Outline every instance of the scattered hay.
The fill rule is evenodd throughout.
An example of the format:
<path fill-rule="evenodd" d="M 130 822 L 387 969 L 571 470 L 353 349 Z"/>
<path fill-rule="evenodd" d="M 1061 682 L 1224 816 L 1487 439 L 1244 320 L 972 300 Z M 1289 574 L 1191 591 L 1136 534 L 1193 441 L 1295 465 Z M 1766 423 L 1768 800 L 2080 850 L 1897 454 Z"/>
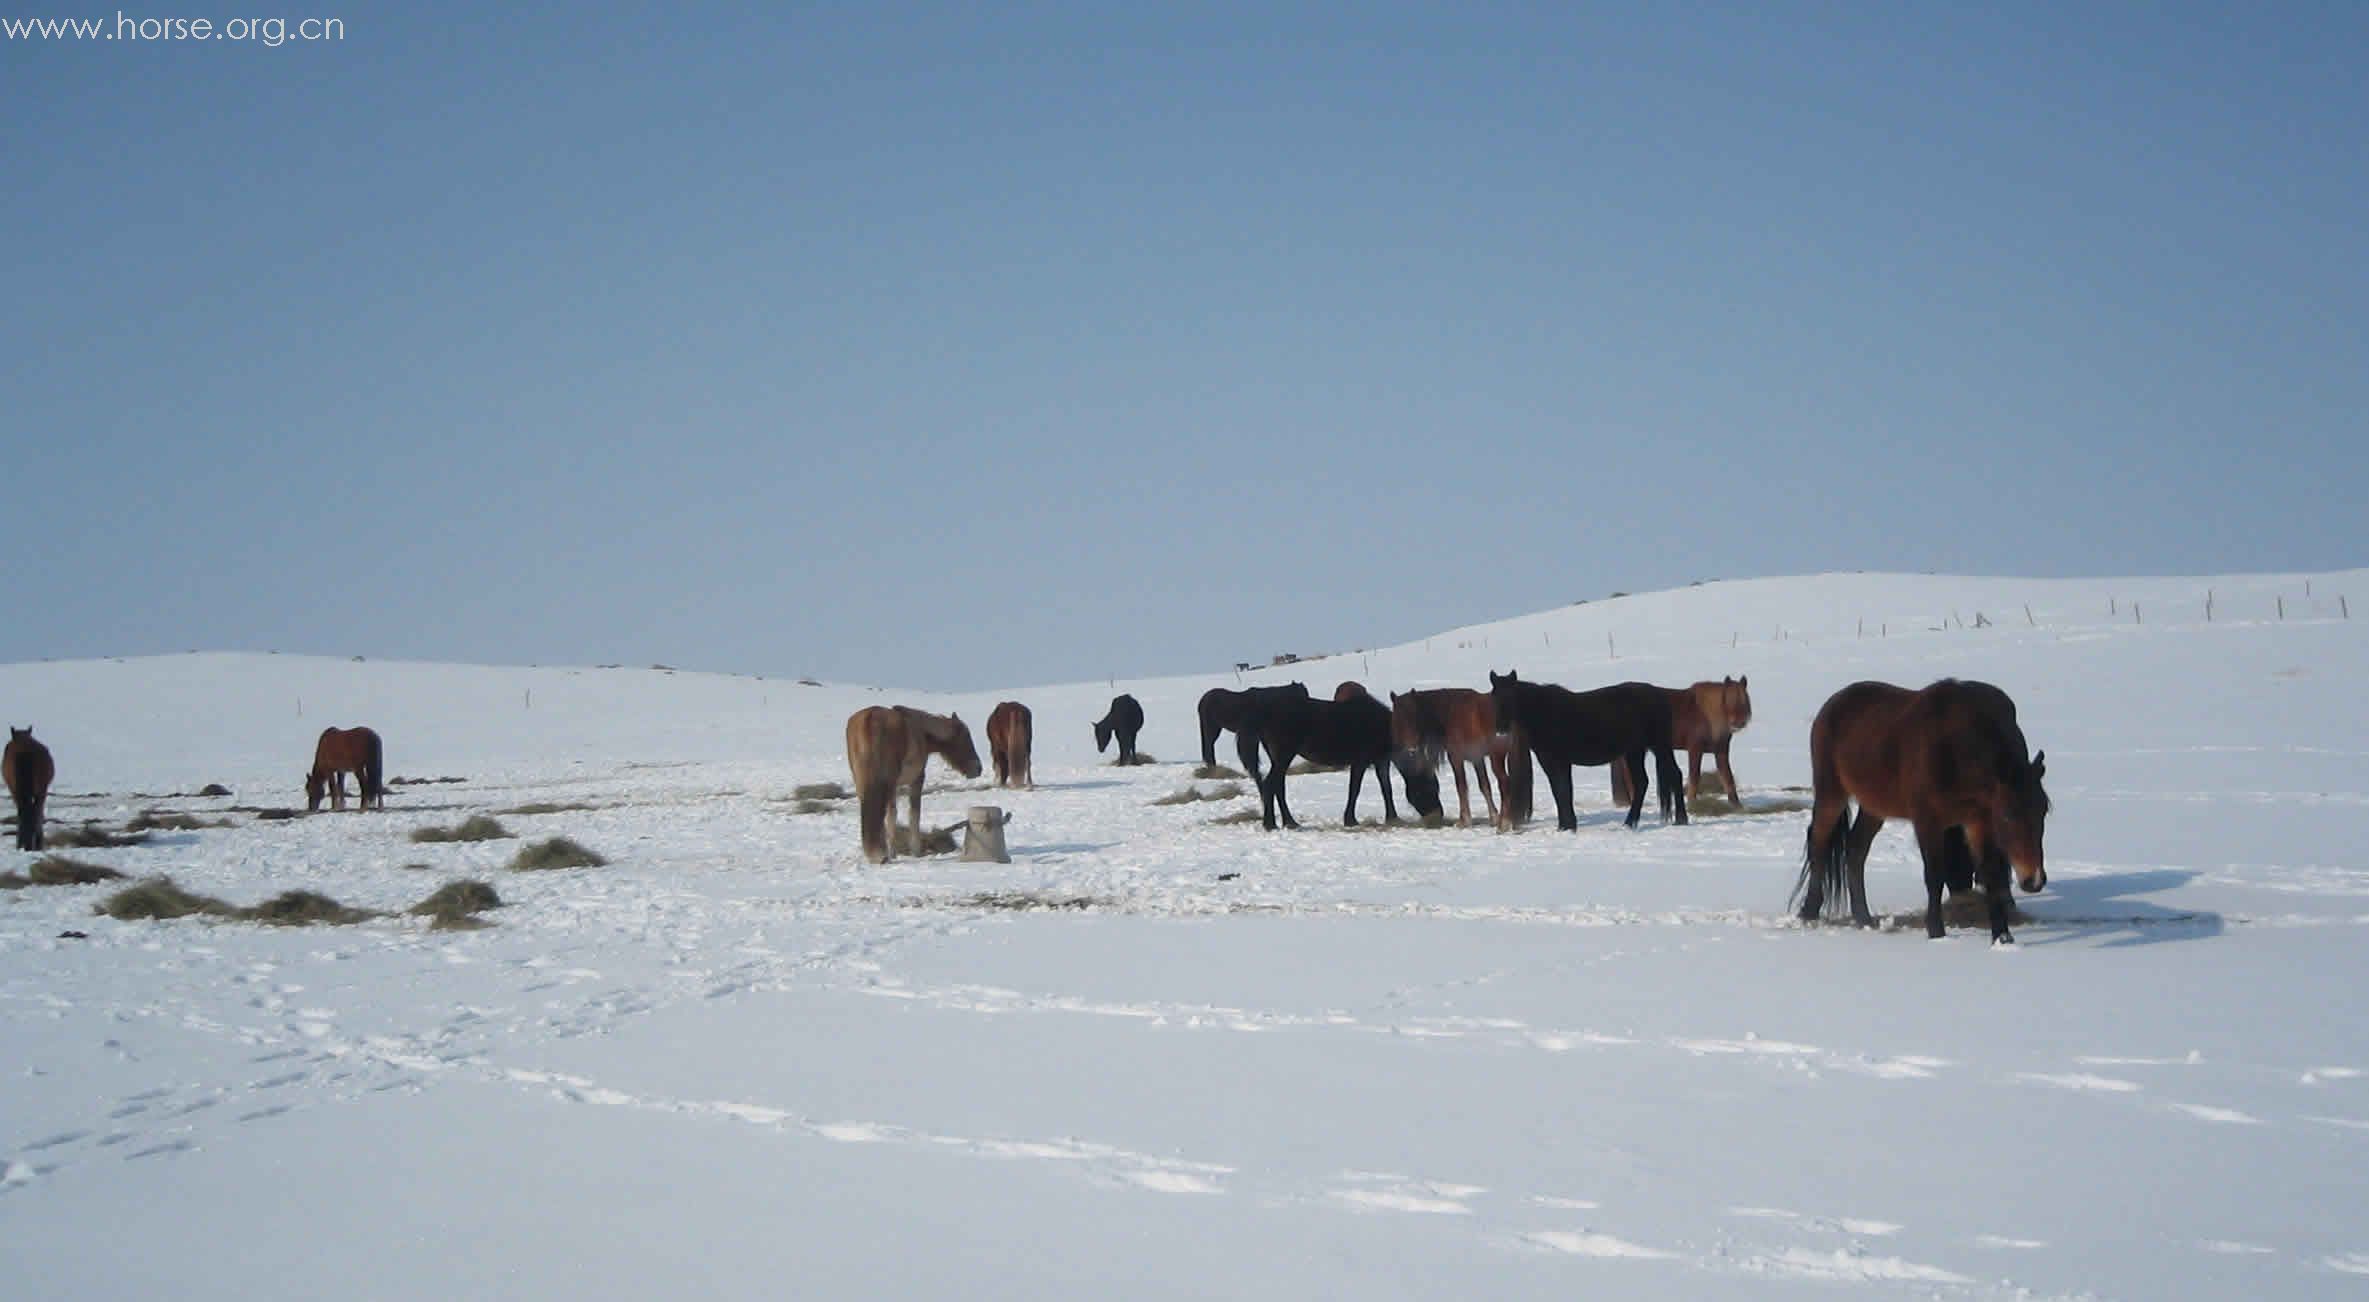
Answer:
<path fill-rule="evenodd" d="M 410 871 L 431 871 L 432 865 L 425 862 L 408 862 L 398 866 L 401 870 Z"/>
<path fill-rule="evenodd" d="M 1190 785 L 1149 802 L 1154 806 L 1172 806 L 1203 802 L 1212 802 L 1236 799 L 1248 794 L 1245 788 L 1239 783 L 1228 783 L 1222 786 L 1205 790 Z"/>
<path fill-rule="evenodd" d="M 1085 896 L 1057 896 L 1034 892 L 986 892 L 943 902 L 950 908 L 996 911 L 1024 912 L 1039 911 L 1081 911 L 1116 904 L 1115 900 Z M 910 907 L 934 907 L 940 902 L 923 899 L 914 899 L 906 902 Z"/>
<path fill-rule="evenodd" d="M 240 812 L 250 812 L 258 821 L 283 821 L 297 819 L 303 812 L 292 807 L 262 807 L 245 809 Z"/>
<path fill-rule="evenodd" d="M 803 784 L 795 787 L 790 798 L 802 802 L 818 802 L 850 799 L 853 793 L 841 783 L 832 781 Z"/>
<path fill-rule="evenodd" d="M 957 833 L 966 826 L 966 822 L 957 822 L 943 827 L 922 831 L 917 838 L 915 829 L 899 826 L 896 830 L 898 841 L 898 853 L 911 857 L 923 857 L 955 853 L 959 848 Z"/>
<path fill-rule="evenodd" d="M 1944 925 L 1951 930 L 1980 930 L 1987 933 L 1989 925 L 1988 896 L 1978 888 L 1955 894 L 1945 893 L 1943 905 Z M 1914 931 L 1921 936 L 1925 925 L 1925 911 L 1921 904 L 1914 908 L 1881 919 L 1887 927 Z M 2008 920 L 2011 926 L 2025 925 L 2032 921 L 2010 894 L 2008 901 Z M 1842 918 L 1847 922 L 1847 909 Z"/>
<path fill-rule="evenodd" d="M 807 798 L 798 800 L 792 807 L 791 812 L 795 815 L 807 815 L 833 812 L 838 806 L 829 800 Z"/>
<path fill-rule="evenodd" d="M 503 906 L 498 894 L 490 884 L 480 880 L 464 879 L 448 883 L 408 910 L 410 915 L 430 918 L 433 930 L 464 930 L 481 928 L 491 924 L 473 915 Z"/>
<path fill-rule="evenodd" d="M 1345 771 L 1343 766 L 1327 765 L 1308 760 L 1301 760 L 1292 765 L 1287 772 L 1287 776 L 1307 776 L 1337 773 Z"/>
<path fill-rule="evenodd" d="M 508 866 L 513 870 L 522 871 L 550 870 L 605 866 L 608 861 L 602 856 L 562 835 L 527 846 L 518 851 Z"/>
<path fill-rule="evenodd" d="M 33 886 L 85 885 L 123 878 L 127 875 L 111 867 L 52 854 L 34 862 L 27 871 L 27 880 Z"/>
<path fill-rule="evenodd" d="M 532 816 L 571 812 L 591 811 L 601 807 L 596 805 L 582 802 L 533 802 L 497 811 L 499 815 L 514 816 Z"/>
<path fill-rule="evenodd" d="M 275 896 L 259 905 L 235 911 L 235 917 L 274 926 L 350 925 L 383 916 L 375 911 L 349 907 L 323 894 L 304 890 L 291 890 Z"/>
<path fill-rule="evenodd" d="M 1151 765 L 1159 762 L 1156 757 L 1147 752 L 1138 751 L 1132 761 L 1122 758 L 1115 758 L 1109 762 L 1109 766 L 1116 767 L 1125 767 Z"/>
<path fill-rule="evenodd" d="M 212 783 L 201 788 L 194 794 L 198 797 L 205 798 L 216 798 L 229 797 L 234 794 L 231 789 L 222 784 Z"/>
<path fill-rule="evenodd" d="M 145 844 L 150 838 L 146 833 L 124 834 L 112 833 L 94 823 L 86 823 L 79 827 L 62 827 L 48 830 L 44 838 L 46 843 L 61 848 L 118 848 Z"/>
<path fill-rule="evenodd" d="M 1244 808 L 1209 820 L 1212 825 L 1225 826 L 1248 824 L 1261 824 L 1263 815 L 1260 810 L 1255 808 Z"/>
<path fill-rule="evenodd" d="M 125 825 L 124 832 L 132 834 L 161 830 L 188 831 L 224 828 L 236 826 L 228 819 L 210 820 L 183 813 L 167 811 L 152 808 L 143 811 Z"/>
<path fill-rule="evenodd" d="M 1813 807 L 1809 799 L 1791 796 L 1746 796 L 1744 808 L 1739 809 L 1732 805 L 1723 791 L 1715 793 L 1707 790 L 1687 801 L 1688 814 L 1693 818 L 1754 817 L 1807 812 Z"/>
<path fill-rule="evenodd" d="M 1246 780 L 1248 775 L 1222 764 L 1198 765 L 1192 772 L 1191 776 L 1197 780 Z"/>
<path fill-rule="evenodd" d="M 457 825 L 448 828 L 429 826 L 413 829 L 409 839 L 416 843 L 474 842 L 511 838 L 514 834 L 496 819 L 485 815 L 473 815 Z"/>
<path fill-rule="evenodd" d="M 236 910 L 222 900 L 185 891 L 168 877 L 159 875 L 117 892 L 95 906 L 95 912 L 120 920 L 172 919 L 195 915 L 227 917 L 235 915 Z"/>
<path fill-rule="evenodd" d="M 466 778 L 453 776 L 422 777 L 398 776 L 387 780 L 386 786 L 436 785 L 441 784 L 458 784 L 466 782 Z"/>

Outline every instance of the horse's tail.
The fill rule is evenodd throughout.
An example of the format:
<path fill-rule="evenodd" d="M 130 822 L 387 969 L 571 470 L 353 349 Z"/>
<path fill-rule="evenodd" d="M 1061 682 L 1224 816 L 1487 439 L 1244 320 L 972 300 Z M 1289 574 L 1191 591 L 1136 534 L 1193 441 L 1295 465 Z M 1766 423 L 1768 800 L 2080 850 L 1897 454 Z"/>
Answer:
<path fill-rule="evenodd" d="M 375 805 L 383 810 L 384 783 L 383 742 L 375 731 L 371 731 L 365 738 L 364 768 L 361 775 L 362 803 L 365 808 Z"/>
<path fill-rule="evenodd" d="M 891 851 L 886 824 L 895 791 L 894 783 L 876 778 L 868 781 L 858 778 L 858 800 L 861 844 L 867 862 L 886 862 Z"/>
<path fill-rule="evenodd" d="M 1223 728 L 1205 702 L 1199 714 L 1202 763 L 1205 768 L 1214 768 L 1216 764 L 1215 743 Z"/>
<path fill-rule="evenodd" d="M 1820 830 L 1814 813 L 1807 833 L 1803 869 L 1788 903 L 1790 909 L 1815 883 L 1822 908 L 1830 907 L 1844 892 L 1849 848 L 1850 807 L 1845 802 L 1836 815 L 1821 847 Z"/>

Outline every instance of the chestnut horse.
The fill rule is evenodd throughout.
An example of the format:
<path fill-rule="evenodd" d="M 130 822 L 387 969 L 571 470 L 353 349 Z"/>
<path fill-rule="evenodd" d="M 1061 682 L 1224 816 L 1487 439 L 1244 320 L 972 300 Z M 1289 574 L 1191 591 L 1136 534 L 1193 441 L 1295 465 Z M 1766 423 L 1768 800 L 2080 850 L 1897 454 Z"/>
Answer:
<path fill-rule="evenodd" d="M 968 778 L 977 778 L 982 770 L 968 727 L 954 714 L 940 716 L 906 706 L 862 708 L 850 716 L 845 731 L 848 762 L 856 791 L 863 853 L 867 862 L 884 863 L 893 857 L 896 827 L 894 797 L 899 786 L 908 789 L 908 818 L 918 845 L 921 832 L 919 813 L 925 765 L 933 753 Z"/>
<path fill-rule="evenodd" d="M 1835 693 L 1820 710 L 1811 728 L 1813 803 L 1803 868 L 1794 893 L 1803 900 L 1800 919 L 1813 922 L 1847 882 L 1854 923 L 1873 926 L 1866 901 L 1864 869 L 1872 840 L 1888 818 L 1912 820 L 1923 863 L 1927 896 L 1926 929 L 1930 939 L 1943 937 L 1942 888 L 1979 875 L 1986 895 L 1993 943 L 2010 944 L 2008 864 L 2024 892 L 2037 892 L 2046 885 L 2042 840 L 2050 803 L 2042 784 L 2045 754 L 2029 755 L 2010 697 L 1988 683 L 1944 679 L 1918 692 L 1882 682 L 1857 682 Z"/>
<path fill-rule="evenodd" d="M 1386 822 L 1398 822 L 1387 766 L 1399 763 L 1411 804 L 1428 815 L 1439 812 L 1437 779 L 1396 754 L 1392 743 L 1390 710 L 1361 691 L 1344 700 L 1318 701 L 1297 686 L 1248 690 L 1236 730 L 1239 754 L 1246 770 L 1255 771 L 1258 750 L 1263 744 L 1269 764 L 1259 784 L 1264 829 L 1275 831 L 1279 816 L 1283 826 L 1299 827 L 1288 806 L 1284 784 L 1293 761 L 1302 756 L 1320 764 L 1347 766 L 1350 774 L 1344 826 L 1357 826 L 1355 811 L 1365 772 L 1372 768 L 1384 799 Z"/>
<path fill-rule="evenodd" d="M 45 745 L 34 739 L 31 728 L 12 728 L 9 740 L 0 752 L 0 775 L 13 799 L 17 819 L 16 846 L 19 850 L 38 851 L 45 847 L 44 825 L 46 800 L 55 773 L 53 757 Z"/>
<path fill-rule="evenodd" d="M 1215 744 L 1220 734 L 1226 731 L 1239 731 L 1240 721 L 1247 704 L 1259 693 L 1288 692 L 1304 698 L 1309 695 L 1304 684 L 1296 682 L 1276 687 L 1257 687 L 1240 690 L 1213 688 L 1203 694 L 1197 708 L 1200 727 L 1202 764 L 1213 769 L 1216 764 Z M 1249 754 L 1247 776 L 1256 783 L 1261 777 L 1261 770 L 1256 764 L 1257 755 L 1254 747 Z"/>
<path fill-rule="evenodd" d="M 1018 702 L 1004 701 L 995 706 L 986 722 L 986 732 L 998 786 L 1034 788 L 1031 758 L 1033 731 L 1032 714 L 1028 707 Z"/>
<path fill-rule="evenodd" d="M 1490 674 L 1499 730 L 1520 730 L 1545 772 L 1558 808 L 1558 829 L 1577 830 L 1572 787 L 1572 767 L 1617 763 L 1630 768 L 1634 790 L 1625 825 L 1637 827 L 1646 791 L 1645 756 L 1650 752 L 1657 761 L 1663 815 L 1681 826 L 1690 821 L 1683 799 L 1673 802 L 1680 775 L 1672 749 L 1672 711 L 1667 693 L 1647 683 L 1630 682 L 1585 692 L 1520 680 L 1517 673 Z"/>
<path fill-rule="evenodd" d="M 1718 682 L 1702 681 L 1685 688 L 1667 689 L 1673 705 L 1673 747 L 1688 752 L 1687 798 L 1699 795 L 1705 752 L 1713 755 L 1733 808 L 1743 807 L 1728 755 L 1733 734 L 1749 725 L 1752 716 L 1747 678 L 1726 678 Z M 1615 804 L 1631 803 L 1625 766 L 1611 766 L 1611 792 Z"/>
<path fill-rule="evenodd" d="M 1105 717 L 1094 724 L 1098 754 L 1106 749 L 1113 738 L 1117 739 L 1119 752 L 1116 762 L 1123 767 L 1141 762 L 1136 749 L 1136 740 L 1145 720 L 1141 706 L 1131 695 L 1122 694 L 1114 698 Z"/>
<path fill-rule="evenodd" d="M 379 735 L 366 726 L 346 729 L 331 727 L 320 733 L 312 768 L 305 780 L 309 812 L 319 812 L 325 792 L 331 795 L 334 810 L 345 809 L 344 774 L 354 773 L 360 788 L 358 803 L 360 809 L 384 808 L 384 774 L 382 745 Z"/>
<path fill-rule="evenodd" d="M 1446 757 L 1459 795 L 1459 826 L 1470 826 L 1469 787 L 1465 770 L 1468 765 L 1483 797 L 1492 825 L 1510 831 L 1518 817 L 1526 820 L 1531 766 L 1530 750 L 1525 740 L 1498 732 L 1494 697 L 1471 689 L 1452 688 L 1422 690 L 1390 696 L 1394 747 L 1411 763 L 1429 773 Z M 1490 771 L 1493 767 L 1503 803 L 1491 791 Z"/>

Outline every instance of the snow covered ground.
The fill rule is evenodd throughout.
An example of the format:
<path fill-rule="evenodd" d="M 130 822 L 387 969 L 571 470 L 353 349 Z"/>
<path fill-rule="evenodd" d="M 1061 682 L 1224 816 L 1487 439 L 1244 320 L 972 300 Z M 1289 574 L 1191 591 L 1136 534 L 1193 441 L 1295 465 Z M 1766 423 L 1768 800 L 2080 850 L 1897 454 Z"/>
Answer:
<path fill-rule="evenodd" d="M 641 669 L 489 668 L 232 654 L 0 667 L 0 715 L 36 725 L 59 759 L 58 822 L 297 804 L 314 734 L 331 722 L 380 728 L 393 774 L 467 780 L 395 789 L 386 814 L 257 819 L 72 855 L 247 903 L 297 886 L 392 910 L 461 875 L 490 879 L 508 903 L 482 932 L 433 932 L 407 917 L 320 929 L 94 917 L 101 885 L 0 891 L 0 1275 L 9 1297 L 1240 1296 L 2358 1296 L 2369 1289 L 2369 854 L 2369 608 L 2367 571 L 2306 576 L 2060 581 L 1856 575 L 1727 583 L 1580 605 L 1247 677 L 1388 688 L 1484 683 L 1488 667 L 1578 686 L 1750 674 L 1757 718 L 1735 750 L 1747 796 L 1766 809 L 1806 780 L 1806 724 L 1827 693 L 1857 678 L 1983 677 L 2010 691 L 2051 775 L 2050 883 L 2008 951 L 1982 933 L 1798 927 L 1787 916 L 1805 816 L 1786 811 L 1624 831 L 1594 770 L 1579 832 L 1339 828 L 1340 775 L 1294 779 L 1299 834 L 1212 822 L 1255 801 L 1153 805 L 1189 782 L 1195 697 L 1234 675 L 1136 682 L 1153 766 L 1113 769 L 1091 747 L 1106 682 L 956 697 Z M 839 736 L 851 709 L 891 699 L 983 718 L 1006 695 L 1035 709 L 1039 790 L 930 795 L 927 823 L 984 802 L 1012 809 L 1013 865 L 858 861 L 853 812 L 795 813 L 794 785 L 845 778 Z M 523 874 L 502 867 L 523 841 L 559 832 L 610 856 L 610 867 Z M 1888 830 L 1870 868 L 1879 913 L 1920 905 L 1912 845 Z M 410 830 L 533 803 L 591 807 L 502 817 L 519 840 L 415 845 Z M 219 781 L 233 797 L 150 799 Z"/>

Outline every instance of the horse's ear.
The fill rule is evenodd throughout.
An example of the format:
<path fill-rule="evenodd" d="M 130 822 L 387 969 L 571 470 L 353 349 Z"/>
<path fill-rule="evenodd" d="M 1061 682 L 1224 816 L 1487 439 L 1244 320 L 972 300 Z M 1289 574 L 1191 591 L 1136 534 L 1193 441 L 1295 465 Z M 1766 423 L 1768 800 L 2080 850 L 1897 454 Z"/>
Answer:
<path fill-rule="evenodd" d="M 2035 781 L 2043 775 L 2045 767 L 2045 751 L 2043 750 L 2035 754 L 2031 767 L 2031 775 Z"/>

